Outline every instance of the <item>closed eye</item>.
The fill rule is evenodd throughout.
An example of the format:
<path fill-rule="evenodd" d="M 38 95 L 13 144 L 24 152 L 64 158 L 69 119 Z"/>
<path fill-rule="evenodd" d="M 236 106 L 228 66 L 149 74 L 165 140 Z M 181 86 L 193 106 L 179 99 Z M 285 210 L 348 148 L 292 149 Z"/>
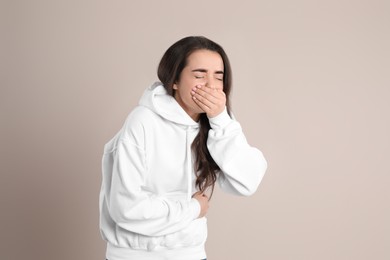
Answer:
<path fill-rule="evenodd" d="M 222 71 L 216 71 L 215 74 L 215 78 L 220 81 L 223 81 L 224 76 L 224 72 Z"/>

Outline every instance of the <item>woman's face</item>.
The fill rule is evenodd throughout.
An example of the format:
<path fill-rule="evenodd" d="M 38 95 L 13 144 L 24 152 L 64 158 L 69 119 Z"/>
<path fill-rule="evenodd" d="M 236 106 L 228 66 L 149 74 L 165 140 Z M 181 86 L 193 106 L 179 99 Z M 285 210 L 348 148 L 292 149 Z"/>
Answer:
<path fill-rule="evenodd" d="M 221 56 L 216 52 L 205 50 L 197 50 L 190 55 L 187 60 L 187 66 L 182 71 L 179 78 L 179 81 L 172 86 L 175 90 L 175 95 L 174 97 L 181 106 L 194 121 L 198 121 L 200 113 L 205 113 L 194 101 L 190 92 L 198 85 L 200 85 L 212 88 L 223 90 L 223 79 L 224 65 Z"/>

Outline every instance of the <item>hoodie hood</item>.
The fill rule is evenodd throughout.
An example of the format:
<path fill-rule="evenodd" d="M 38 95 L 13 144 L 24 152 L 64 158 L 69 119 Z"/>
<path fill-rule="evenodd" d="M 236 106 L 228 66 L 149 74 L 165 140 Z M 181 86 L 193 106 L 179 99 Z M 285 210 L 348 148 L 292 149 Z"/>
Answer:
<path fill-rule="evenodd" d="M 195 122 L 184 110 L 178 103 L 175 98 L 168 94 L 161 82 L 155 82 L 153 85 L 146 89 L 139 103 L 139 105 L 146 107 L 150 109 L 157 114 L 167 120 L 179 126 L 180 128 L 185 129 L 185 140 L 182 140 L 185 142 L 186 152 L 185 161 L 187 177 L 187 198 L 190 202 L 192 195 L 192 166 L 191 145 L 198 131 L 199 127 L 199 123 Z"/>
<path fill-rule="evenodd" d="M 184 110 L 178 103 L 173 96 L 169 95 L 164 87 L 161 82 L 155 82 L 154 84 L 145 90 L 140 100 L 139 105 L 146 107 L 150 109 L 162 117 L 174 123 L 182 125 L 195 127 L 199 127 L 199 124 L 192 119 Z"/>

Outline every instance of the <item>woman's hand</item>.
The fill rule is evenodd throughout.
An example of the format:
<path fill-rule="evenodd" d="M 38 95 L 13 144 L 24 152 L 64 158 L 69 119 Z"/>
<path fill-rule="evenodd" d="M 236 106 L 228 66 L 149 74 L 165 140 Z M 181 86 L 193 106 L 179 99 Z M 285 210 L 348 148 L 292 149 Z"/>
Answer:
<path fill-rule="evenodd" d="M 194 101 L 207 115 L 207 116 L 211 118 L 216 116 L 223 112 L 225 108 L 226 104 L 226 98 L 225 94 L 222 89 L 217 89 L 206 86 L 197 85 L 193 88 L 191 93 Z"/>
<path fill-rule="evenodd" d="M 200 192 L 196 192 L 192 197 L 198 200 L 199 203 L 201 207 L 201 210 L 199 215 L 198 218 L 204 217 L 206 214 L 208 210 L 209 206 L 209 200 L 207 196 L 199 191 Z"/>

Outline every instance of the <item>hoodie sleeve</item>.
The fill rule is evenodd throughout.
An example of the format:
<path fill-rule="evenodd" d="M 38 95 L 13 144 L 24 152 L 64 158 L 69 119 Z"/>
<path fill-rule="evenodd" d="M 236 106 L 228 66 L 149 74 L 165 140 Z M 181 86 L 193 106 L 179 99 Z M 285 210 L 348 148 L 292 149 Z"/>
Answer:
<path fill-rule="evenodd" d="M 185 228 L 195 219 L 199 216 L 200 210 L 200 205 L 196 199 L 186 200 L 188 199 L 177 200 L 156 195 L 143 189 L 144 180 L 146 171 L 145 156 L 144 150 L 131 139 L 119 139 L 114 149 L 105 153 L 103 157 L 103 173 L 106 180 L 106 189 L 105 193 L 107 206 L 110 217 L 120 228 L 133 232 L 148 236 L 161 236 L 179 231 Z"/>
<path fill-rule="evenodd" d="M 226 110 L 214 118 L 209 118 L 211 128 L 208 135 L 207 145 L 211 155 L 221 170 L 218 180 L 219 186 L 226 192 L 238 195 L 248 196 L 253 194 L 257 189 L 262 179 L 267 168 L 267 163 L 261 151 L 249 145 L 242 131 L 240 124 L 235 120 L 230 118 Z"/>

